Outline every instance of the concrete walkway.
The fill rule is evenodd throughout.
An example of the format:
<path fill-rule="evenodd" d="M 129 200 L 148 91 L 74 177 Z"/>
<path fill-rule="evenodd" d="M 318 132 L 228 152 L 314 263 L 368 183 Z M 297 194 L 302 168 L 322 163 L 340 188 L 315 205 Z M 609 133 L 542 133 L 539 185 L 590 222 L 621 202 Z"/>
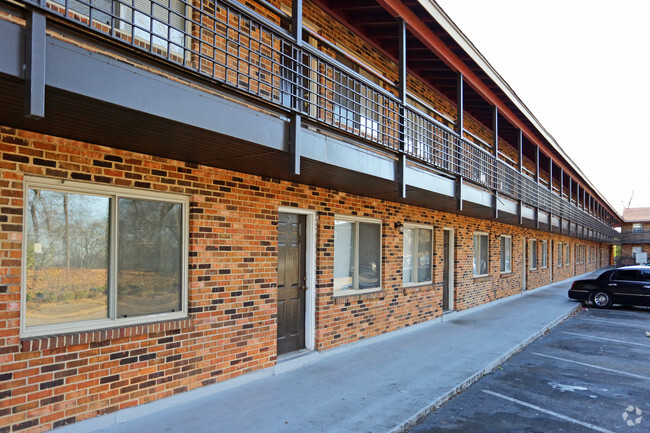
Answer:
<path fill-rule="evenodd" d="M 437 320 L 322 353 L 308 352 L 281 359 L 275 367 L 137 407 L 127 409 L 57 429 L 57 433 L 85 432 L 128 433 L 190 432 L 194 433 L 239 432 L 269 433 L 276 432 L 402 432 L 452 396 L 494 369 L 505 360 L 571 314 L 580 304 L 568 300 L 567 293 L 571 279 L 466 311 L 445 315 L 442 320 Z"/>

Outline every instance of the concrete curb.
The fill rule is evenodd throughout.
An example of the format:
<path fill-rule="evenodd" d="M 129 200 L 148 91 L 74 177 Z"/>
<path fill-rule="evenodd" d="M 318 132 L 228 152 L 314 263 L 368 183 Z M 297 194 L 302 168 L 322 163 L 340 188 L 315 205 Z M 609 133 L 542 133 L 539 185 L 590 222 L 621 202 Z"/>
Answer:
<path fill-rule="evenodd" d="M 421 420 L 442 405 L 458 394 L 462 392 L 479 380 L 496 369 L 500 365 L 519 352 L 550 330 L 567 319 L 581 308 L 583 304 L 577 304 L 576 306 L 539 330 L 512 349 L 499 357 L 484 368 L 478 371 L 449 391 L 443 395 L 434 400 L 424 408 L 390 431 L 390 433 L 404 433 L 413 427 Z"/>

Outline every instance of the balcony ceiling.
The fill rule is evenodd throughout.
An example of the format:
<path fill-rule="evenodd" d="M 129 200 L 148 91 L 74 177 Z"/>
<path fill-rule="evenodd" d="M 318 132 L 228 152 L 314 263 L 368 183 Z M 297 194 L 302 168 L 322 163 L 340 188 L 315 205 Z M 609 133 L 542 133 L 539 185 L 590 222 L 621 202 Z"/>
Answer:
<path fill-rule="evenodd" d="M 398 46 L 398 30 L 396 18 L 383 7 L 380 0 L 315 0 L 323 7 L 331 11 L 332 15 L 352 28 L 369 42 L 381 50 L 396 61 L 399 57 Z M 452 69 L 417 37 L 407 31 L 407 67 L 410 72 L 418 76 L 451 101 L 455 102 L 457 98 L 457 73 Z M 431 31 L 450 48 L 453 53 L 466 64 L 477 77 L 495 94 L 501 99 L 512 112 L 519 113 L 519 109 L 504 93 L 500 88 L 483 70 L 421 5 L 418 0 L 402 0 L 403 4 L 410 8 Z M 464 97 L 465 111 L 491 129 L 492 125 L 493 107 L 480 96 L 480 94 L 466 85 Z M 503 120 L 499 125 L 500 137 L 516 147 L 518 129 Z M 545 141 L 544 137 L 536 131 L 536 127 L 529 122 L 525 115 L 518 116 L 537 134 L 539 139 Z"/>

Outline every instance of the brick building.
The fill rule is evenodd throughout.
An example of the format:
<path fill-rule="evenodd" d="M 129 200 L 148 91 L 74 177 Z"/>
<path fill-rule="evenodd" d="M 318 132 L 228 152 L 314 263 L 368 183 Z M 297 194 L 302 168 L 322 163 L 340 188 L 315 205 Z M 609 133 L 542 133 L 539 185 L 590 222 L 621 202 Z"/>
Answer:
<path fill-rule="evenodd" d="M 41 431 L 144 403 L 275 365 L 286 354 L 301 350 L 325 350 L 440 317 L 446 311 L 465 309 L 607 266 L 619 216 L 488 63 L 434 2 L 427 0 L 276 0 L 268 1 L 148 0 L 41 0 L 37 2 L 0 0 L 0 244 L 0 431 Z"/>
<path fill-rule="evenodd" d="M 638 264 L 636 253 L 645 253 L 650 257 L 650 208 L 625 208 L 623 212 L 623 222 L 621 226 L 620 240 L 621 246 L 621 266 Z"/>

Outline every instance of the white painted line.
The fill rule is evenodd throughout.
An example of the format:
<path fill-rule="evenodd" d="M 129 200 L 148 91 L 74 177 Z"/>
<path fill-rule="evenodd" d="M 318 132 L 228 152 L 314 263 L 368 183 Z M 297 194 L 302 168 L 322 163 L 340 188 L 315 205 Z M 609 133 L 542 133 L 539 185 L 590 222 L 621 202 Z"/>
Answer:
<path fill-rule="evenodd" d="M 596 426 L 592 424 L 575 419 L 540 407 L 508 396 L 491 391 L 487 390 L 482 390 L 483 392 L 506 400 L 538 411 L 558 418 L 572 423 L 577 424 L 602 433 L 613 433 L 612 431 Z"/>
<path fill-rule="evenodd" d="M 611 326 L 615 326 L 635 328 L 639 329 L 643 327 L 638 324 L 626 323 L 622 323 L 618 321 L 607 319 L 599 319 L 581 318 L 576 319 L 579 321 L 583 321 L 601 323 L 607 324 Z"/>
<path fill-rule="evenodd" d="M 560 333 L 577 336 L 582 338 L 602 340 L 607 341 L 619 343 L 632 345 L 646 347 L 650 347 L 650 345 L 646 344 L 632 342 L 621 340 L 602 337 L 593 336 L 585 334 L 573 333 L 572 332 L 560 331 Z"/>
<path fill-rule="evenodd" d="M 532 354 L 539 356 L 568 362 L 589 367 L 593 368 L 607 371 L 623 375 L 637 378 L 646 380 L 650 380 L 650 377 L 639 375 L 618 370 L 611 369 L 590 364 L 584 363 L 563 358 L 554 356 L 537 353 Z"/>

